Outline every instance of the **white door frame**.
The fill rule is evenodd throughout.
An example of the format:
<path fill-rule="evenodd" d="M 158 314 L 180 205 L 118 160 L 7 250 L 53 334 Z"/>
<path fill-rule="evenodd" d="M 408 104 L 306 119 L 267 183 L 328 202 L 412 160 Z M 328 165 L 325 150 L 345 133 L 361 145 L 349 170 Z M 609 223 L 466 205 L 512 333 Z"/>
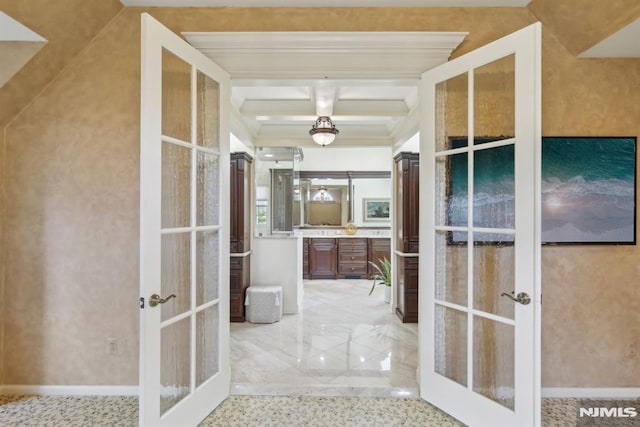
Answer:
<path fill-rule="evenodd" d="M 536 316 L 538 324 L 539 326 L 540 315 L 539 282 L 540 278 L 538 276 L 536 280 L 538 284 L 538 288 L 534 296 Z M 423 308 L 425 304 L 423 298 L 425 287 L 421 280 L 420 288 L 421 292 L 420 302 L 421 308 L 420 312 L 424 313 Z M 535 334 L 536 346 L 540 347 L 540 328 L 538 327 Z M 421 199 L 421 212 L 428 207 L 424 206 L 427 202 L 423 196 Z M 536 101 L 539 106 L 540 98 L 540 90 L 539 86 L 536 90 Z M 539 357 L 535 360 L 536 370 L 538 374 L 540 371 L 540 362 Z M 536 268 L 539 272 L 540 268 L 539 246 L 536 252 L 538 252 Z M 537 390 L 540 391 L 539 375 L 535 375 L 537 379 Z M 421 328 L 423 328 L 425 320 L 421 313 Z M 423 359 L 421 355 L 420 362 L 420 366 L 423 366 Z M 421 387 L 426 387 L 424 381 L 421 381 Z M 539 168 L 539 158 L 536 158 L 537 166 Z M 422 368 L 421 378 L 424 378 L 423 374 L 424 370 Z M 540 73 L 540 69 L 538 68 L 535 73 Z M 421 129 L 421 134 L 424 134 L 424 129 Z M 422 248 L 420 253 L 426 253 Z M 538 116 L 538 129 L 540 120 Z M 540 413 L 539 406 L 536 411 Z M 421 243 L 425 240 L 421 238 Z M 143 77 L 143 86 L 145 83 Z M 421 270 L 425 267 L 421 266 Z M 228 294 L 228 286 L 226 291 Z M 141 341 L 143 338 L 141 334 Z M 421 227 L 422 230 L 425 227 Z M 421 271 L 421 277 L 423 275 Z"/>

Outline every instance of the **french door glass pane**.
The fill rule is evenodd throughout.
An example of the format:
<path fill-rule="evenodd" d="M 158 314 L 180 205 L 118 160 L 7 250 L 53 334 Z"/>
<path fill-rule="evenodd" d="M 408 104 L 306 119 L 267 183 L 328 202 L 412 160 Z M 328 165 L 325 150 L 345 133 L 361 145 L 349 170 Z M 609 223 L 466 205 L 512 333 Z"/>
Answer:
<path fill-rule="evenodd" d="M 191 142 L 191 66 L 177 57 L 166 49 L 162 49 L 162 135 L 169 136 L 187 142 Z"/>
<path fill-rule="evenodd" d="M 186 318 L 161 329 L 161 344 L 160 365 L 161 372 L 160 409 L 162 415 L 190 393 L 190 326 L 191 322 L 190 318 Z"/>
<path fill-rule="evenodd" d="M 217 304 L 197 313 L 196 318 L 196 385 L 197 387 L 219 371 L 219 305 Z"/>
<path fill-rule="evenodd" d="M 510 293 L 516 289 L 515 280 L 515 247 L 513 243 L 513 235 L 507 235 L 487 233 L 474 233 L 477 238 L 474 244 L 474 282 L 473 286 L 474 296 L 474 308 L 489 313 L 514 320 L 515 303 L 507 297 L 501 297 L 501 293 Z"/>
<path fill-rule="evenodd" d="M 467 269 L 468 252 L 466 242 L 466 238 L 462 240 L 453 241 L 453 233 L 448 231 L 437 231 L 436 236 L 435 257 L 436 255 L 435 272 L 435 298 L 463 306 L 467 306 L 467 292 L 468 282 Z M 456 235 L 461 235 L 466 237 L 466 233 L 456 233 Z"/>
<path fill-rule="evenodd" d="M 515 205 L 514 144 L 476 151 L 474 155 L 474 193 L 473 197 L 474 215 L 474 226 L 492 228 L 507 228 L 511 229 L 515 227 Z"/>
<path fill-rule="evenodd" d="M 180 233 L 176 234 L 167 234 L 162 236 L 161 241 L 161 297 L 166 298 L 172 294 L 176 294 L 175 298 L 170 299 L 165 303 L 160 305 L 161 313 L 161 320 L 165 321 L 179 314 L 189 310 L 191 301 L 190 295 L 190 233 Z"/>
<path fill-rule="evenodd" d="M 436 304 L 435 307 L 435 340 L 434 344 L 435 358 L 435 372 L 436 372 L 462 385 L 467 386 L 467 313 L 452 309 Z"/>
<path fill-rule="evenodd" d="M 474 358 L 473 365 L 473 390 L 478 393 L 510 409 L 514 410 L 515 390 L 515 345 L 514 326 L 477 316 L 474 316 L 473 347 Z"/>
<path fill-rule="evenodd" d="M 198 71 L 197 74 L 197 91 L 196 95 L 197 103 L 197 144 L 208 148 L 215 149 L 219 148 L 219 98 L 220 94 L 219 83 Z"/>
<path fill-rule="evenodd" d="M 435 119 L 436 125 L 436 151 L 443 151 L 452 148 L 451 142 L 451 138 L 456 137 L 468 137 L 468 73 L 462 74 L 437 84 L 435 89 L 436 99 Z M 467 146 L 466 142 L 463 146 Z"/>
<path fill-rule="evenodd" d="M 190 225 L 191 153 L 191 149 L 170 143 L 162 142 L 162 203 L 161 220 L 162 228 L 182 227 L 186 227 Z"/>
<path fill-rule="evenodd" d="M 515 54 L 513 54 L 482 66 L 474 70 L 474 136 L 485 141 L 506 139 L 515 136 Z"/>
<path fill-rule="evenodd" d="M 218 298 L 219 276 L 219 269 L 220 265 L 219 253 L 220 249 L 219 234 L 217 231 L 196 232 L 196 302 L 198 306 Z"/>
<path fill-rule="evenodd" d="M 196 185 L 197 215 L 197 226 L 212 225 L 217 225 L 219 222 L 219 212 L 220 208 L 219 203 L 220 194 L 219 189 L 219 159 L 217 155 L 202 152 L 198 152 L 197 159 L 197 181 Z"/>
<path fill-rule="evenodd" d="M 468 166 L 468 153 L 458 153 L 460 154 L 438 157 L 436 160 L 436 225 L 447 226 L 459 226 L 466 227 L 468 222 Z"/>

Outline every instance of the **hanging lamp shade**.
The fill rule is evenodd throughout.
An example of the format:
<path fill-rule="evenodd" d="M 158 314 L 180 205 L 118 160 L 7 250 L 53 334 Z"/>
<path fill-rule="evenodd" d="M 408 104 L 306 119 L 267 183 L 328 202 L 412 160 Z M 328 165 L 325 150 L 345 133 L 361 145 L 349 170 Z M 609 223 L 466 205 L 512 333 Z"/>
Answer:
<path fill-rule="evenodd" d="M 319 116 L 312 128 L 308 131 L 314 141 L 321 146 L 325 146 L 332 143 L 335 139 L 336 135 L 339 134 L 339 131 L 331 121 L 330 117 L 326 116 Z"/>

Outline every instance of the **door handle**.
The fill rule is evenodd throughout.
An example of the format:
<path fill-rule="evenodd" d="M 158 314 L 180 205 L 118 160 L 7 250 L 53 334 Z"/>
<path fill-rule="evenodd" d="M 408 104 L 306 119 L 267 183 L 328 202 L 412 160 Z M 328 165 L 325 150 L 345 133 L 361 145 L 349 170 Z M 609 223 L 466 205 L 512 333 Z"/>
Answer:
<path fill-rule="evenodd" d="M 154 307 L 158 305 L 159 304 L 163 304 L 169 300 L 173 298 L 177 298 L 175 294 L 172 294 L 165 298 L 161 298 L 159 294 L 152 294 L 149 300 L 149 305 L 150 307 Z"/>
<path fill-rule="evenodd" d="M 502 293 L 501 296 L 505 296 L 509 298 L 515 302 L 517 302 L 524 305 L 528 305 L 531 301 L 531 300 L 530 296 L 526 293 L 524 292 L 518 293 L 515 297 L 513 296 L 514 292 L 510 293 Z"/>

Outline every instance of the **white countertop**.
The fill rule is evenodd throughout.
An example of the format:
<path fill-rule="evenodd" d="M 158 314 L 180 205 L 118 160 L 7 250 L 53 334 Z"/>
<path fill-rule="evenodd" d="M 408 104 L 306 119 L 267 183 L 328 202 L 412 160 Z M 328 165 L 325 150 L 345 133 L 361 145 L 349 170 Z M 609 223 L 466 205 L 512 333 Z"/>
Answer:
<path fill-rule="evenodd" d="M 311 229 L 304 229 L 299 231 L 305 238 L 391 238 L 391 230 L 378 230 L 358 229 L 355 235 L 347 235 L 343 229 L 329 229 L 325 230 Z"/>

